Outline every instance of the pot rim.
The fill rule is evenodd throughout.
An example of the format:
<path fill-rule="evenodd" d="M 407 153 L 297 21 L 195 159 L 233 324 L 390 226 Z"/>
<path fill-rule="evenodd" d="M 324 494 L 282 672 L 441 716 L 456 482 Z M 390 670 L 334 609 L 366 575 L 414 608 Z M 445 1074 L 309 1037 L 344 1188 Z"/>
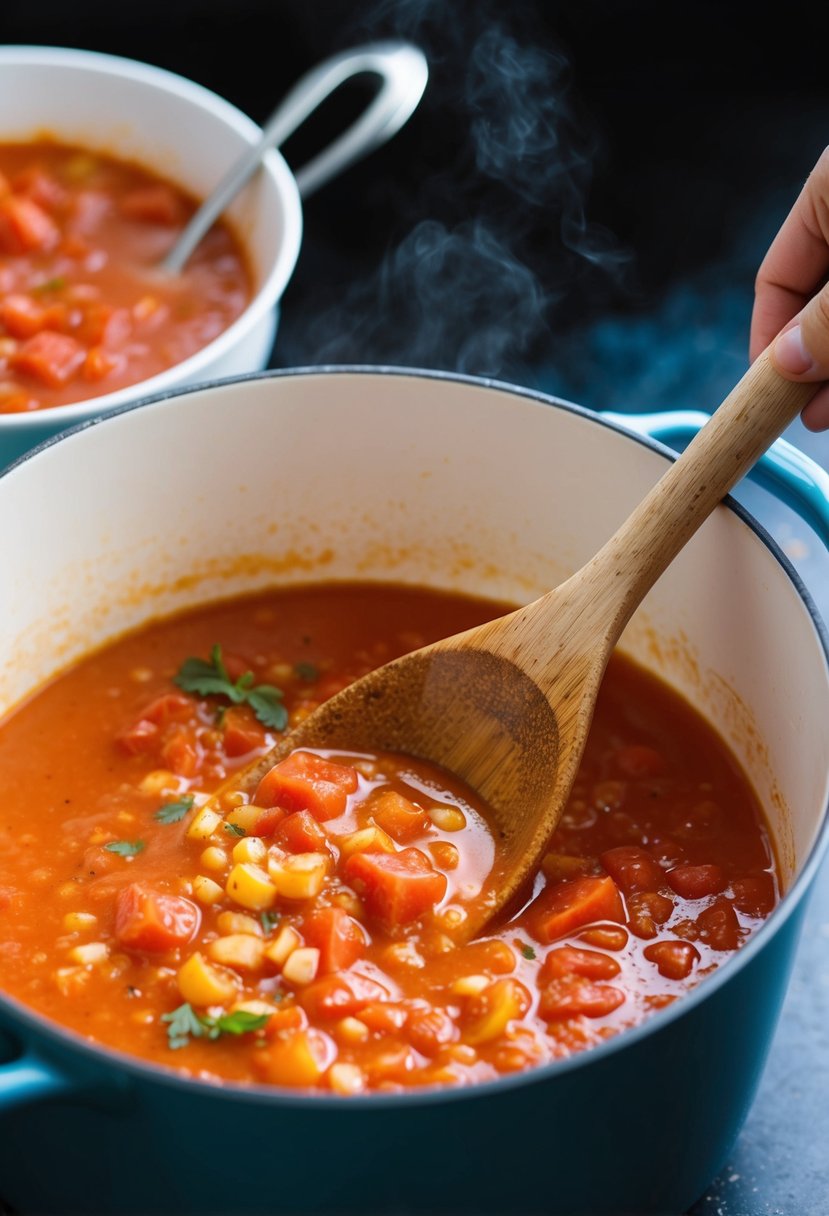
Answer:
<path fill-rule="evenodd" d="M 790 888 L 745 945 L 689 992 L 665 1008 L 653 1012 L 647 1020 L 570 1057 L 490 1080 L 459 1087 L 437 1087 L 400 1093 L 371 1093 L 349 1096 L 298 1092 L 273 1086 L 199 1078 L 86 1039 L 0 991 L 0 1010 L 59 1047 L 76 1051 L 100 1065 L 116 1065 L 136 1079 L 215 1096 L 225 1100 L 303 1109 L 352 1110 L 358 1105 L 382 1109 L 485 1099 L 522 1087 L 545 1082 L 603 1060 L 670 1026 L 736 976 L 776 935 L 808 893 L 829 846 L 829 804 L 827 800 L 815 840 Z M 252 372 L 172 389 L 132 401 L 103 416 L 92 418 L 35 446 L 0 472 L 0 482 L 11 472 L 62 440 L 141 407 L 166 405 L 180 396 L 257 381 L 317 376 L 386 376 L 443 381 L 498 391 L 585 418 L 614 432 L 630 442 L 649 448 L 671 462 L 678 454 L 660 442 L 630 430 L 591 409 L 541 391 L 490 378 L 433 369 L 371 364 L 327 364 Z M 751 513 L 730 495 L 721 502 L 749 528 L 780 564 L 808 612 L 826 661 L 829 665 L 829 633 L 803 580 L 772 536 Z"/>
<path fill-rule="evenodd" d="M 293 173 L 279 151 L 273 147 L 263 154 L 261 164 L 283 204 L 283 228 L 275 258 L 242 312 L 224 331 L 191 356 L 147 379 L 95 397 L 25 414 L 0 414 L 0 433 L 54 428 L 56 417 L 67 419 L 67 427 L 88 417 L 91 411 L 109 416 L 121 407 L 163 392 L 176 392 L 187 386 L 182 381 L 196 376 L 210 364 L 232 352 L 279 302 L 294 272 L 302 244 L 303 214 L 299 191 Z M 172 99 L 189 100 L 220 125 L 224 125 L 248 144 L 255 144 L 262 132 L 258 124 L 238 107 L 218 93 L 181 74 L 125 56 L 77 48 L 33 45 L 0 46 L 0 68 L 19 66 L 65 67 L 96 76 L 126 78 Z M 249 264 L 253 261 L 249 241 L 236 236 Z M 155 171 L 153 164 L 141 161 L 145 168 Z"/>

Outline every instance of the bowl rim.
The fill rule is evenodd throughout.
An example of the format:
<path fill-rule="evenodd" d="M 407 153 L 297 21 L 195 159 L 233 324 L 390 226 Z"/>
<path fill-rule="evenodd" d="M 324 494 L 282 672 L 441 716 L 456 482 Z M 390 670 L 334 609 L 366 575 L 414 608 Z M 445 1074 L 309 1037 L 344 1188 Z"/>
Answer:
<path fill-rule="evenodd" d="M 275 259 L 240 315 L 207 345 L 180 362 L 151 377 L 98 396 L 25 414 L 0 414 L 0 432 L 52 429 L 65 419 L 67 427 L 94 414 L 109 414 L 124 404 L 132 404 L 140 398 L 186 387 L 181 381 L 194 379 L 211 364 L 234 350 L 277 304 L 293 274 L 302 244 L 303 214 L 299 191 L 293 173 L 278 150 L 272 147 L 262 156 L 262 169 L 281 199 L 283 228 Z M 162 67 L 122 56 L 76 48 L 29 45 L 0 46 L 0 72 L 7 67 L 62 67 L 105 77 L 126 78 L 161 94 L 190 101 L 249 144 L 256 143 L 262 129 L 239 108 L 219 94 L 189 78 Z M 236 234 L 247 261 L 250 257 L 248 243 Z M 141 162 L 146 168 L 155 171 L 149 161 Z"/>
<path fill-rule="evenodd" d="M 824 804 L 816 837 L 789 889 L 744 946 L 690 991 L 637 1024 L 592 1047 L 562 1059 L 466 1086 L 438 1086 L 395 1093 L 368 1093 L 349 1096 L 285 1089 L 258 1083 L 243 1083 L 188 1075 L 173 1066 L 149 1061 L 84 1037 L 0 991 L 0 1010 L 54 1045 L 79 1054 L 99 1066 L 116 1066 L 136 1081 L 160 1084 L 189 1092 L 213 1095 L 219 1099 L 280 1107 L 352 1112 L 360 1108 L 390 1109 L 493 1098 L 525 1086 L 541 1084 L 602 1061 L 670 1027 L 732 980 L 771 942 L 807 896 L 829 847 L 829 798 Z M 628 429 L 596 411 L 542 391 L 491 378 L 433 369 L 390 365 L 326 364 L 260 371 L 222 378 L 156 394 L 124 405 L 112 413 L 90 419 L 35 446 L 0 472 L 0 482 L 46 450 L 87 430 L 143 407 L 174 408 L 178 397 L 255 382 L 306 378 L 312 376 L 386 376 L 444 382 L 493 390 L 543 408 L 570 413 L 605 428 L 633 444 L 646 447 L 672 463 L 679 454 L 658 441 Z M 829 667 L 829 632 L 801 576 L 766 528 L 730 494 L 720 505 L 737 516 L 779 563 L 809 615 L 826 663 Z M 15 1025 L 4 1024 L 3 1028 L 12 1036 L 20 1033 Z"/>

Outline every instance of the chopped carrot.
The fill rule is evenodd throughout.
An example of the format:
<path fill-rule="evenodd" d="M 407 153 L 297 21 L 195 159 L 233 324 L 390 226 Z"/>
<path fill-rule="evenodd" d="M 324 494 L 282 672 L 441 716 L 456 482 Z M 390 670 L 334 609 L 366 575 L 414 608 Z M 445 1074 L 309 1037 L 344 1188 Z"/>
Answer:
<path fill-rule="evenodd" d="M 528 914 L 528 923 L 537 939 L 542 942 L 550 942 L 589 924 L 602 921 L 624 922 L 624 908 L 618 888 L 611 877 L 586 877 L 559 883 L 541 893 Z"/>
<path fill-rule="evenodd" d="M 306 917 L 302 926 L 302 934 L 307 943 L 320 951 L 319 969 L 321 973 L 345 971 L 364 953 L 367 942 L 365 933 L 359 924 L 340 907 L 328 907 L 316 910 Z"/>
<path fill-rule="evenodd" d="M 36 203 L 27 197 L 10 194 L 0 200 L 0 248 L 8 254 L 17 255 L 33 251 L 46 251 L 55 247 L 60 237 L 59 230 L 50 216 Z"/>
<path fill-rule="evenodd" d="M 163 184 L 154 184 L 135 189 L 121 200 L 120 207 L 121 213 L 127 218 L 141 222 L 158 224 L 164 226 L 174 226 L 183 220 L 181 201 L 169 187 Z"/>
<path fill-rule="evenodd" d="M 222 722 L 222 746 L 226 756 L 233 758 L 244 755 L 265 744 L 265 731 L 247 706 L 233 706 L 226 710 Z"/>
<path fill-rule="evenodd" d="M 109 353 L 101 345 L 95 345 L 88 351 L 83 365 L 82 372 L 84 379 L 91 382 L 101 381 L 124 362 L 116 356 Z"/>
<path fill-rule="evenodd" d="M 290 812 L 276 828 L 275 837 L 276 843 L 291 853 L 296 853 L 326 851 L 328 837 L 315 818 L 307 811 Z"/>
<path fill-rule="evenodd" d="M 45 328 L 25 341 L 10 359 L 9 364 L 14 370 L 26 373 L 52 388 L 58 388 L 68 383 L 78 372 L 86 357 L 86 349 L 73 338 Z"/>
<path fill-rule="evenodd" d="M 192 939 L 200 923 L 200 913 L 196 904 L 182 896 L 160 892 L 144 883 L 134 882 L 120 891 L 116 899 L 115 936 L 125 949 L 151 953 L 165 952 L 184 945 Z"/>
<path fill-rule="evenodd" d="M 349 766 L 340 765 L 309 752 L 295 751 L 269 771 L 260 782 L 254 797 L 256 805 L 267 807 L 276 805 L 290 811 L 308 810 L 316 819 L 325 820 L 340 816 L 346 808 L 347 795 L 357 790 L 358 782 L 356 770 Z"/>
<path fill-rule="evenodd" d="M 424 810 L 399 793 L 393 790 L 384 790 L 380 795 L 372 800 L 369 805 L 370 812 L 376 823 L 398 842 L 406 842 L 421 834 L 429 824 L 428 816 Z"/>
<path fill-rule="evenodd" d="M 352 854 L 344 868 L 344 877 L 364 900 L 369 914 L 388 926 L 405 924 L 417 919 L 436 905 L 445 895 L 447 884 L 445 876 L 434 869 L 426 854 L 415 848 L 408 848 L 396 853 L 374 852 Z"/>

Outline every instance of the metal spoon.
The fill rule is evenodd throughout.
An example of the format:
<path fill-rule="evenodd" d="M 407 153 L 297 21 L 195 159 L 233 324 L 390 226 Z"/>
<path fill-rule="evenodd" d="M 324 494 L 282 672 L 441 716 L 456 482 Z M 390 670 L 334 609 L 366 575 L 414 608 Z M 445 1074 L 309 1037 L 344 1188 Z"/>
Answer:
<path fill-rule="evenodd" d="M 464 779 L 492 809 L 501 856 L 478 905 L 469 907 L 463 933 L 470 936 L 513 898 L 538 865 L 568 797 L 579 764 L 606 664 L 622 630 L 650 588 L 720 501 L 812 397 L 818 385 L 788 382 L 776 373 L 766 353 L 757 360 L 688 447 L 594 557 L 564 583 L 524 608 L 416 651 L 375 670 L 324 703 L 265 756 L 234 776 L 229 786 L 252 792 L 265 772 L 297 746 L 406 752 L 436 762 Z"/>
<path fill-rule="evenodd" d="M 286 140 L 333 91 L 351 77 L 364 73 L 379 75 L 384 83 L 362 115 L 326 149 L 295 175 L 300 194 L 306 198 L 330 178 L 387 140 L 401 128 L 415 109 L 424 91 L 428 77 L 427 61 L 421 51 L 410 43 L 390 41 L 368 45 L 333 57 L 314 68 L 297 82 L 267 121 L 257 142 L 242 154 L 195 213 L 161 263 L 162 269 L 176 274 L 181 270 L 205 234 L 260 165 L 263 155 Z"/>

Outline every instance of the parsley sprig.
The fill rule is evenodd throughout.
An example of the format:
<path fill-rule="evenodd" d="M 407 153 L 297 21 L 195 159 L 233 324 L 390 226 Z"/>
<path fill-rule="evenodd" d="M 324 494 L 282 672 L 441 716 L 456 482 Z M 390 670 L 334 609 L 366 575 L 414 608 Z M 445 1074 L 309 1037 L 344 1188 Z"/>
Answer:
<path fill-rule="evenodd" d="M 103 846 L 106 850 L 123 857 L 127 858 L 135 856 L 143 850 L 146 843 L 142 840 L 129 841 L 125 840 L 111 841 Z"/>
<path fill-rule="evenodd" d="M 164 824 L 173 824 L 181 821 L 194 804 L 194 795 L 188 794 L 175 801 L 167 803 L 154 813 L 154 819 Z"/>
<path fill-rule="evenodd" d="M 255 684 L 254 672 L 249 671 L 241 675 L 237 681 L 232 681 L 225 666 L 220 645 L 216 643 L 211 650 L 211 657 L 209 661 L 196 657 L 186 659 L 173 681 L 186 692 L 193 692 L 201 696 L 224 696 L 233 704 L 248 704 L 262 725 L 275 730 L 284 730 L 288 722 L 288 712 L 282 703 L 283 693 L 278 687 L 266 684 Z"/>
<path fill-rule="evenodd" d="M 170 1013 L 161 1015 L 161 1020 L 167 1024 L 168 1048 L 175 1050 L 187 1045 L 191 1038 L 205 1038 L 210 1041 L 214 1041 L 224 1034 L 239 1035 L 260 1030 L 265 1026 L 269 1018 L 268 1014 L 257 1015 L 243 1010 L 239 1010 L 216 1017 L 198 1014 L 189 1003 L 184 1003 Z"/>

